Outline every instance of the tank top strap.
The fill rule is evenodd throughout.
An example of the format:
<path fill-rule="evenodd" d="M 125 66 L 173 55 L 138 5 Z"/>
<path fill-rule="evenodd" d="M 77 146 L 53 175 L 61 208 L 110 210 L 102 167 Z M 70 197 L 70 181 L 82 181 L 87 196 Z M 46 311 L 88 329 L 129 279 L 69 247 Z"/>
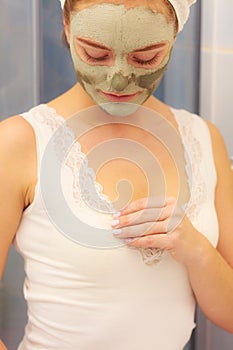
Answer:
<path fill-rule="evenodd" d="M 191 199 L 189 205 L 189 217 L 192 218 L 197 216 L 202 204 L 209 201 L 214 201 L 216 183 L 217 179 L 212 148 L 211 136 L 207 125 L 203 119 L 199 116 L 191 113 L 185 110 L 172 109 L 176 122 L 177 122 L 183 145 L 185 151 L 186 163 L 186 171 L 188 176 L 191 193 Z"/>
<path fill-rule="evenodd" d="M 20 114 L 32 127 L 34 131 L 36 140 L 37 154 L 39 164 L 40 164 L 46 147 L 56 131 L 65 121 L 64 117 L 59 116 L 54 109 L 49 107 L 45 104 L 41 104 L 31 109 L 28 112 Z"/>

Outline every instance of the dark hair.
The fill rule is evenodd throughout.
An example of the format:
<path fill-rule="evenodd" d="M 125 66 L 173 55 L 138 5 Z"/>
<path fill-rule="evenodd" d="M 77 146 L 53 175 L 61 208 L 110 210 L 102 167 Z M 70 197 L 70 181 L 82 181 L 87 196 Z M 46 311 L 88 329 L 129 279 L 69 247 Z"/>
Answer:
<path fill-rule="evenodd" d="M 177 35 L 178 29 L 178 22 L 175 10 L 169 1 L 170 0 L 146 0 L 147 6 L 157 10 L 161 12 L 165 15 L 168 22 L 169 23 L 174 23 L 175 27 L 175 32 Z M 93 3 L 93 0 L 66 0 L 64 5 L 63 12 L 64 23 L 68 24 L 70 23 L 70 19 L 73 12 L 80 10 L 84 8 L 89 4 L 87 3 Z M 65 32 L 63 29 L 62 37 L 62 41 L 65 47 L 69 48 L 69 45 L 66 38 Z M 98 3 L 102 3 L 111 2 L 111 0 L 97 0 Z M 128 0 L 116 0 L 113 2 L 117 3 L 121 3 Z"/>

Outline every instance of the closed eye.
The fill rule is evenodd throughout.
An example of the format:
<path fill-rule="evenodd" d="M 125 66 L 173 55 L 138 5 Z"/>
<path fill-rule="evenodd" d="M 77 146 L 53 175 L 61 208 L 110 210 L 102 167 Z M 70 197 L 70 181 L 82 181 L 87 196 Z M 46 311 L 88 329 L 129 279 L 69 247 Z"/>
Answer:
<path fill-rule="evenodd" d="M 148 68 L 155 67 L 159 65 L 162 62 L 166 55 L 168 50 L 168 44 L 167 43 L 163 43 L 144 49 L 136 51 L 129 53 L 128 58 L 128 63 L 135 66 L 135 67 Z"/>
<path fill-rule="evenodd" d="M 99 48 L 90 47 L 86 46 L 88 47 L 83 47 L 83 48 L 89 56 L 93 57 L 94 58 L 99 59 L 103 58 L 107 56 L 109 56 L 109 50 L 107 50 Z"/>
<path fill-rule="evenodd" d="M 111 65 L 113 57 L 114 56 L 112 50 L 104 47 L 102 45 L 96 44 L 95 43 L 91 44 L 85 40 L 77 38 L 75 40 L 75 47 L 77 52 L 82 60 L 87 63 L 93 65 Z"/>
<path fill-rule="evenodd" d="M 138 63 L 144 65 L 152 65 L 158 62 L 161 56 L 161 54 L 153 54 L 152 56 L 150 55 L 136 55 L 132 57 L 132 61 L 136 63 Z"/>

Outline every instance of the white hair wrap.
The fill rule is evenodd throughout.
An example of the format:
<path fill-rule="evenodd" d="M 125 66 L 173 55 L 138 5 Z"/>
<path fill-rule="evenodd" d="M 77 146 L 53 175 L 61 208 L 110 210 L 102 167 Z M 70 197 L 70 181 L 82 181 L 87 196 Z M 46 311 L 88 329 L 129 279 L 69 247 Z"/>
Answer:
<path fill-rule="evenodd" d="M 197 1 L 195 0 L 169 0 L 169 1 L 173 7 L 176 13 L 178 21 L 179 31 L 181 31 L 182 30 L 184 25 L 188 19 L 189 17 L 191 4 L 192 5 Z M 66 0 L 60 0 L 61 6 L 63 10 L 64 6 Z"/>
<path fill-rule="evenodd" d="M 195 0 L 169 0 L 169 1 L 175 10 L 178 21 L 179 31 L 181 31 L 182 30 L 184 25 L 187 21 L 189 17 L 190 13 L 190 7 L 197 1 Z"/>
<path fill-rule="evenodd" d="M 65 0 L 60 0 L 61 5 L 62 9 L 64 8 Z"/>

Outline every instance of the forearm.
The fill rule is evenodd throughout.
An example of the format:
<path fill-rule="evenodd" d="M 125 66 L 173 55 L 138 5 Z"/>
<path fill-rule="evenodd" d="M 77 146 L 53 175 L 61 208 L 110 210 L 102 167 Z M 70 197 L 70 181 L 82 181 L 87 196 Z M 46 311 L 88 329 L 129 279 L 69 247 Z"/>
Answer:
<path fill-rule="evenodd" d="M 204 246 L 201 259 L 195 263 L 187 267 L 191 284 L 198 303 L 201 309 L 210 320 L 219 326 L 232 333 L 233 331 L 233 269 L 227 263 L 215 248 L 212 247 L 210 243 L 206 239 Z"/>

